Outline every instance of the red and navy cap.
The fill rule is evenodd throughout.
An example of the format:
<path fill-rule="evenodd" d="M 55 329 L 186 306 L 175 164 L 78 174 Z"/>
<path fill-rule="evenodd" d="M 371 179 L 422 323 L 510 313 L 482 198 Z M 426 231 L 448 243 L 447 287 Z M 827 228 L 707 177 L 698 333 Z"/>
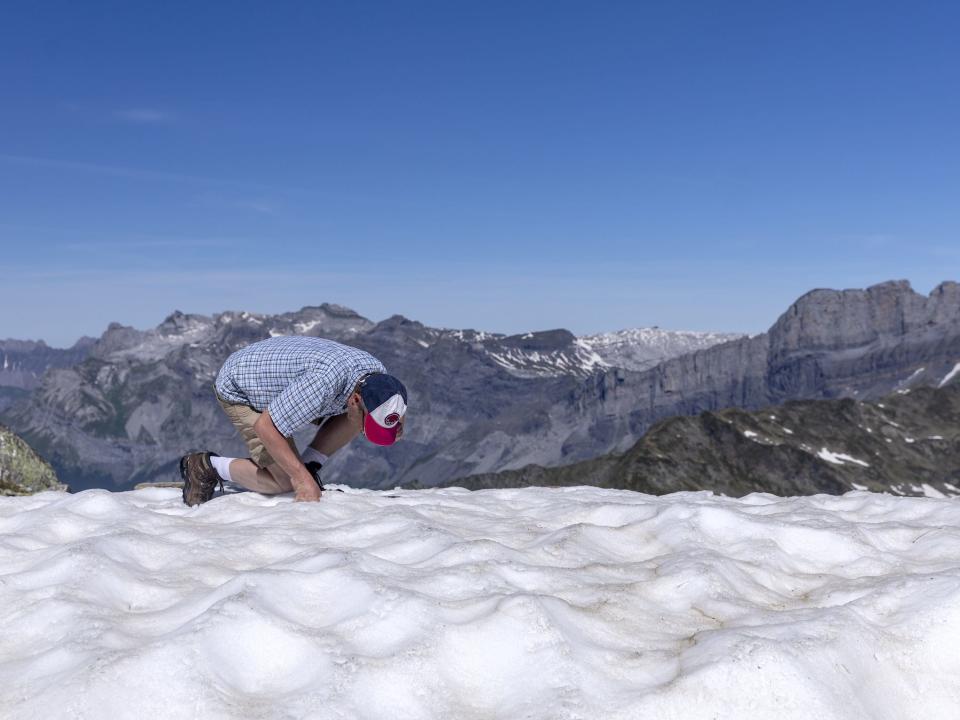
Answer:
<path fill-rule="evenodd" d="M 364 433 L 368 439 L 375 444 L 384 446 L 393 444 L 396 440 L 400 427 L 400 422 L 407 410 L 407 392 L 405 386 L 394 376 L 383 373 L 375 373 L 364 378 L 361 382 L 360 392 L 363 403 L 368 411 L 364 423 Z"/>

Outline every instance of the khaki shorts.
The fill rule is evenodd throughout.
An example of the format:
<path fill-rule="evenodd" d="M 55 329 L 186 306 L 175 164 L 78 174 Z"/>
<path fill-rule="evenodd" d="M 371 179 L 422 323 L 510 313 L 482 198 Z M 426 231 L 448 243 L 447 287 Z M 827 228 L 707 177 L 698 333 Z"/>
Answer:
<path fill-rule="evenodd" d="M 241 435 L 249 451 L 251 459 L 258 467 L 265 468 L 272 466 L 279 466 L 266 449 L 253 426 L 262 414 L 246 405 L 228 403 L 217 395 L 217 399 L 227 416 Z M 299 456 L 294 440 L 290 438 L 286 438 L 295 456 Z"/>

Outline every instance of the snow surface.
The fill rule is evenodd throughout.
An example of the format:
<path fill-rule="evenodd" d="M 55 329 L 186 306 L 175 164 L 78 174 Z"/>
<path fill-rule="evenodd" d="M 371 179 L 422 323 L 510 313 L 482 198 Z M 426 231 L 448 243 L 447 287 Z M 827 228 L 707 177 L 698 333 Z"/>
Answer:
<path fill-rule="evenodd" d="M 0 715 L 4 718 L 214 718 L 456 718 L 778 720 L 956 718 L 960 697 L 960 503 L 866 493 L 783 499 L 764 494 L 735 499 L 695 492 L 653 497 L 630 492 L 581 487 L 470 492 L 457 490 L 328 493 L 319 504 L 294 504 L 289 496 L 227 495 L 192 510 L 183 506 L 176 489 L 155 489 L 113 494 L 102 490 L 0 499 Z"/>

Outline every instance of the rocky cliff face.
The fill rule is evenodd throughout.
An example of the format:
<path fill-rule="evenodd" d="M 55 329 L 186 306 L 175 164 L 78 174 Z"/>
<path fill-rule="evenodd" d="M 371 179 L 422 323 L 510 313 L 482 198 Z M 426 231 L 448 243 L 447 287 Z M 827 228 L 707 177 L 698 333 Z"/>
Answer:
<path fill-rule="evenodd" d="M 849 397 L 872 399 L 906 386 L 936 383 L 960 360 L 960 284 L 945 282 L 926 297 L 913 291 L 907 282 L 889 282 L 863 290 L 816 290 L 802 297 L 783 314 L 767 333 L 723 344 L 673 359 L 642 373 L 614 370 L 598 374 L 582 385 L 566 407 L 591 421 L 579 425 L 564 442 L 561 454 L 572 461 L 590 456 L 599 444 L 622 452 L 656 421 L 674 415 L 687 415 L 728 407 L 756 408 L 793 399 Z M 562 403 L 553 411 L 562 413 Z"/>
<path fill-rule="evenodd" d="M 5 427 L 0 424 L 0 495 L 24 495 L 49 490 L 66 490 L 67 486 L 60 483 L 52 467 L 35 453 L 24 441 Z"/>
<path fill-rule="evenodd" d="M 708 490 L 733 496 L 762 491 L 782 496 L 824 493 L 839 494 L 856 489 L 898 494 L 937 497 L 960 495 L 960 381 L 941 388 L 927 387 L 902 390 L 876 403 L 848 399 L 795 401 L 753 412 L 737 409 L 706 412 L 694 417 L 674 417 L 658 423 L 626 453 L 614 454 L 559 467 L 528 466 L 522 469 L 474 476 L 447 483 L 472 489 L 589 484 L 659 494 L 687 490 Z"/>
<path fill-rule="evenodd" d="M 726 407 L 757 408 L 791 399 L 848 397 L 869 398 L 941 377 L 960 360 L 960 300 L 956 283 L 944 283 L 927 298 L 914 292 L 907 283 L 886 283 L 866 290 L 816 291 L 801 298 L 763 335 L 724 342 L 675 357 L 660 349 L 661 362 L 648 369 L 639 361 L 626 368 L 612 367 L 625 350 L 561 330 L 507 337 L 469 330 L 440 330 L 397 316 L 375 324 L 346 309 L 329 304 L 279 316 L 227 313 L 211 317 L 175 314 L 150 332 L 112 325 L 79 366 L 47 373 L 41 386 L 2 416 L 48 459 L 71 487 L 129 487 L 138 481 L 171 479 L 180 454 L 199 448 L 240 456 L 244 451 L 213 397 L 210 385 L 229 352 L 276 333 L 326 336 L 370 351 L 409 386 L 411 409 L 404 441 L 384 450 L 358 441 L 336 455 L 325 472 L 329 481 L 382 488 L 413 481 L 428 486 L 462 476 L 518 468 L 529 464 L 560 465 L 631 447 L 655 421 L 674 415 L 690 415 Z M 674 345 L 675 352 L 690 350 L 689 338 Z"/>

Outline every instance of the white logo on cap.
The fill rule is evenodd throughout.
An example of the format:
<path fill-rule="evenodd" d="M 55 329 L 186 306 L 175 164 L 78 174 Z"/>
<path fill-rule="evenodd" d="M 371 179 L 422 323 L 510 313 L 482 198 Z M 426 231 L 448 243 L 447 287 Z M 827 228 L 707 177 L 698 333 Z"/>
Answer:
<path fill-rule="evenodd" d="M 381 427 L 390 428 L 396 425 L 400 420 L 406 411 L 406 405 L 401 395 L 395 394 L 372 411 L 370 414 L 373 418 Z"/>

